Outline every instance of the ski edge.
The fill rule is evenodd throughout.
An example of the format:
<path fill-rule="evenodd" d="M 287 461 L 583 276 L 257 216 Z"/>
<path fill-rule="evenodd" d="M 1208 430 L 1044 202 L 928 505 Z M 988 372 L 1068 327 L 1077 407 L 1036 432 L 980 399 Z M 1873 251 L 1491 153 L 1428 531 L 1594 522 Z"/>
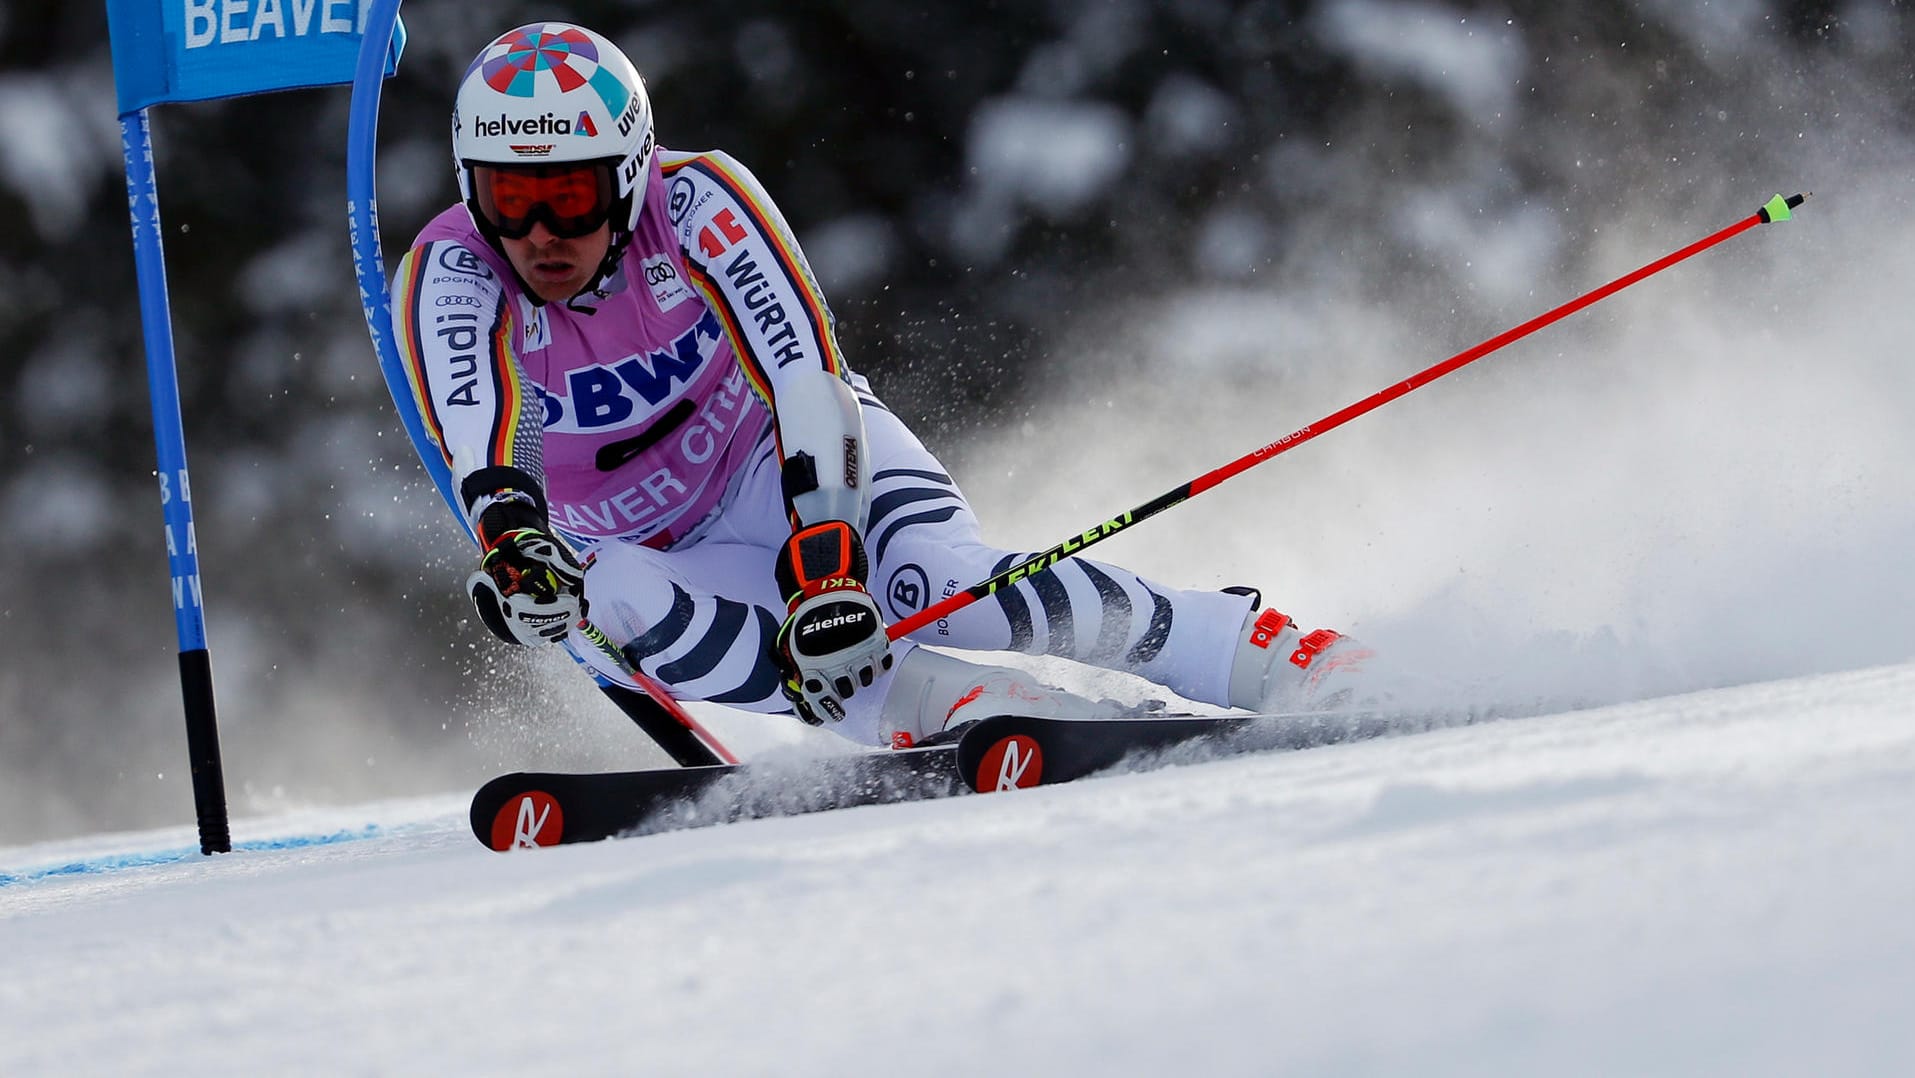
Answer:
<path fill-rule="evenodd" d="M 468 818 L 475 837 L 495 852 L 586 842 L 621 836 L 868 805 L 1063 783 L 1201 743 L 1222 756 L 1286 746 L 1263 734 L 1282 727 L 1321 733 L 1331 724 L 1348 724 L 1365 716 L 1336 712 L 1240 713 L 1150 715 L 1102 720 L 1070 720 L 1011 714 L 984 717 L 932 744 L 821 758 L 812 770 L 793 760 L 599 772 L 513 772 L 490 779 L 473 796 Z M 1341 739 L 1317 735 L 1308 744 Z"/>
<path fill-rule="evenodd" d="M 1121 767 L 1138 770 L 1266 750 L 1302 748 L 1385 732 L 1392 717 L 1378 712 L 1308 711 L 1275 713 L 1172 714 L 1103 720 L 1069 719 L 1003 714 L 981 718 L 965 730 L 959 742 L 958 768 L 973 791 L 983 793 L 1061 784 Z"/>
<path fill-rule="evenodd" d="M 467 817 L 475 838 L 495 852 L 585 842 L 631 834 L 686 829 L 739 820 L 805 814 L 845 807 L 926 799 L 968 792 L 955 771 L 956 742 L 936 746 L 825 757 L 813 769 L 791 760 L 600 772 L 515 772 L 494 777 L 475 791 Z"/>

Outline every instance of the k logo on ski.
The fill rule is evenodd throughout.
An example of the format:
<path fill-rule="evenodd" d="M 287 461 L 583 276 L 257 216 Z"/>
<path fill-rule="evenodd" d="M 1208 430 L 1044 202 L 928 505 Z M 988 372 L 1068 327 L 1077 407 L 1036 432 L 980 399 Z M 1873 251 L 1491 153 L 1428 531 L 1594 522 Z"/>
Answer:
<path fill-rule="evenodd" d="M 1036 741 L 1026 735 L 1012 735 L 1001 739 L 986 751 L 979 763 L 976 787 L 979 791 L 990 792 L 1034 787 L 1040 783 L 1043 769 L 1042 752 Z"/>
<path fill-rule="evenodd" d="M 500 808 L 494 819 L 491 838 L 491 848 L 502 851 L 560 844 L 563 833 L 563 812 L 555 798 L 545 792 L 536 790 L 524 793 L 510 800 Z"/>

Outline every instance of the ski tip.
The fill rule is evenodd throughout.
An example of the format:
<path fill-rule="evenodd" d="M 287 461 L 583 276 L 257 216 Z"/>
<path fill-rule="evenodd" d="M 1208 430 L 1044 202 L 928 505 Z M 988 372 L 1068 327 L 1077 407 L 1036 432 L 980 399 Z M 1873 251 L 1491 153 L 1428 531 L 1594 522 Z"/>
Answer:
<path fill-rule="evenodd" d="M 493 816 L 488 843 L 491 849 L 502 852 L 520 849 L 557 845 L 563 841 L 564 827 L 563 811 L 556 798 L 544 791 L 532 790 L 509 797 Z"/>
<path fill-rule="evenodd" d="M 995 740 L 983 753 L 974 772 L 970 777 L 973 790 L 982 793 L 1034 787 L 1042 782 L 1043 754 L 1037 740 L 1025 734 L 1009 734 Z"/>
<path fill-rule="evenodd" d="M 1777 193 L 1758 211 L 1758 215 L 1763 223 L 1772 223 L 1791 220 L 1792 210 L 1802 205 L 1813 192 L 1785 197 Z"/>

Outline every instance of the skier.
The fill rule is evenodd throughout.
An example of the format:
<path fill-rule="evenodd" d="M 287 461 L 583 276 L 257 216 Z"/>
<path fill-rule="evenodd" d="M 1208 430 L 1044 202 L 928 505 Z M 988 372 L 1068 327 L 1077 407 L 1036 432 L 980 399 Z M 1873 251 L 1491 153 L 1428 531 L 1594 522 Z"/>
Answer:
<path fill-rule="evenodd" d="M 448 464 L 484 555 L 467 586 L 485 626 L 510 644 L 563 642 L 587 614 L 636 666 L 683 698 L 796 716 L 868 744 L 909 745 L 970 718 L 1006 711 L 1098 719 L 1118 710 L 1045 686 L 1018 669 L 979 665 L 920 645 L 1052 655 L 1136 674 L 1206 704 L 1260 710 L 1318 706 L 1347 694 L 1366 650 L 1329 629 L 1305 634 L 1246 587 L 1216 592 L 1168 588 L 1104 563 L 1072 558 L 893 644 L 884 627 L 1023 558 L 986 544 L 958 484 L 849 366 L 834 337 L 832 315 L 787 224 L 757 178 L 725 152 L 672 152 L 656 145 L 646 88 L 628 59 L 606 37 L 572 24 L 542 21 L 508 31 L 481 50 L 457 90 L 452 139 L 462 201 L 431 220 L 399 266 L 392 313 L 414 400 Z M 633 684 L 604 654 L 581 646 L 579 656 L 611 682 Z"/>

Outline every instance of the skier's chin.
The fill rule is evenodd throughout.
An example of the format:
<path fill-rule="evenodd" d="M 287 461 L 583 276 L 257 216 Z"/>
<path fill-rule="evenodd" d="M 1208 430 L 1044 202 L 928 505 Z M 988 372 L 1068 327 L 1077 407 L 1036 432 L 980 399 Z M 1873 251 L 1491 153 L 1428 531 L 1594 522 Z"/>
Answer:
<path fill-rule="evenodd" d="M 596 233 L 583 237 L 569 238 L 553 236 L 540 224 L 526 237 L 504 239 L 502 245 L 504 251 L 521 280 L 542 302 L 563 303 L 577 296 L 589 284 L 593 269 L 604 259 L 609 243 L 609 227 L 602 225 Z"/>
<path fill-rule="evenodd" d="M 547 302 L 562 302 L 572 299 L 584 286 L 584 275 L 576 263 L 566 261 L 553 260 L 535 262 L 525 268 L 521 273 L 526 282 L 541 299 Z"/>

